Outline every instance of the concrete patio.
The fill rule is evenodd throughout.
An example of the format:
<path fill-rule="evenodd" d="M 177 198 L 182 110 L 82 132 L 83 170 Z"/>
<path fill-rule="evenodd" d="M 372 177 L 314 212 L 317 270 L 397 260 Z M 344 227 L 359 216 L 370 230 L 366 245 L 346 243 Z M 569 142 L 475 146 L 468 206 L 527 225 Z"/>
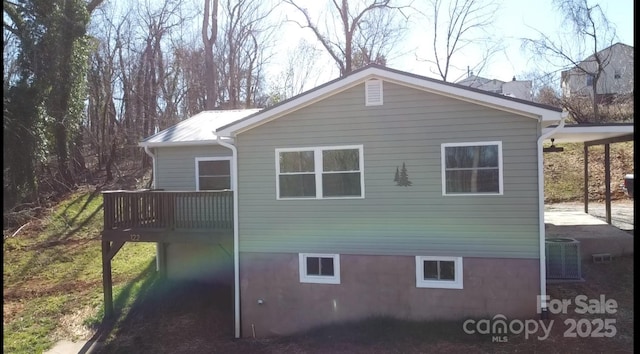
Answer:
<path fill-rule="evenodd" d="M 547 206 L 545 212 L 546 238 L 571 238 L 580 241 L 580 252 L 583 260 L 591 260 L 593 254 L 609 253 L 613 257 L 633 254 L 633 224 L 634 206 L 632 200 L 613 204 L 612 209 L 612 225 L 607 224 L 604 220 L 604 203 L 593 203 L 589 205 L 589 214 L 584 213 L 583 204 L 569 203 Z"/>

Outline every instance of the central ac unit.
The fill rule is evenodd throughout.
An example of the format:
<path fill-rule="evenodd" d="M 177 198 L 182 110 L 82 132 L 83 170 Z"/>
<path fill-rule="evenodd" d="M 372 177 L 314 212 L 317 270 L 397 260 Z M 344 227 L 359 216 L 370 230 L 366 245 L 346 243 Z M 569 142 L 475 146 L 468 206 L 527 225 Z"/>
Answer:
<path fill-rule="evenodd" d="M 569 238 L 548 238 L 545 243 L 546 257 L 546 273 L 547 279 L 572 280 L 581 280 L 581 267 L 580 244 L 577 240 Z"/>

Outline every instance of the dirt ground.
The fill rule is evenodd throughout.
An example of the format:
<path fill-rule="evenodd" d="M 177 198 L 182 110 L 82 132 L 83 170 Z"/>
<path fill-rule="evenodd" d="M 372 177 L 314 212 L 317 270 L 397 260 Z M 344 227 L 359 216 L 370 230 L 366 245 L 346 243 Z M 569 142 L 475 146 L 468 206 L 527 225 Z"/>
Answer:
<path fill-rule="evenodd" d="M 633 257 L 622 257 L 606 263 L 583 262 L 584 282 L 573 282 L 548 284 L 548 292 L 552 300 L 560 301 L 567 300 L 572 301 L 564 313 L 555 311 L 544 322 L 551 329 L 549 336 L 541 339 L 543 332 L 539 331 L 528 337 L 523 334 L 506 336 L 498 341 L 487 335 L 471 335 L 464 333 L 462 321 L 419 323 L 384 318 L 324 327 L 289 337 L 261 339 L 246 338 L 237 340 L 232 338 L 231 292 L 228 287 L 217 285 L 174 283 L 156 284 L 154 289 L 133 309 L 115 331 L 101 333 L 107 344 L 97 349 L 97 353 L 346 353 L 589 353 L 633 353 Z M 588 301 L 603 299 L 616 301 L 615 311 L 580 314 L 576 300 L 578 295 L 584 295 Z M 606 321 L 607 327 L 598 327 Z"/>

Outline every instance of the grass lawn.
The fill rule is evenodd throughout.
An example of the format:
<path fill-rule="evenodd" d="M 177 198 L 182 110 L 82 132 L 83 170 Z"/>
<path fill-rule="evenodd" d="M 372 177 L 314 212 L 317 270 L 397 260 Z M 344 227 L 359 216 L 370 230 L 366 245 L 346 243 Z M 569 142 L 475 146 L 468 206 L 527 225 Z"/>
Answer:
<path fill-rule="evenodd" d="M 33 220 L 15 236 L 5 236 L 3 244 L 3 351 L 10 353 L 37 353 L 47 349 L 56 341 L 62 339 L 72 340 L 83 338 L 92 333 L 92 329 L 102 318 L 103 305 L 100 235 L 103 221 L 102 198 L 98 192 L 84 191 L 72 195 L 47 213 L 43 219 Z M 114 298 L 118 307 L 125 311 L 137 296 L 145 281 L 155 276 L 155 246 L 151 244 L 127 244 L 113 260 Z"/>

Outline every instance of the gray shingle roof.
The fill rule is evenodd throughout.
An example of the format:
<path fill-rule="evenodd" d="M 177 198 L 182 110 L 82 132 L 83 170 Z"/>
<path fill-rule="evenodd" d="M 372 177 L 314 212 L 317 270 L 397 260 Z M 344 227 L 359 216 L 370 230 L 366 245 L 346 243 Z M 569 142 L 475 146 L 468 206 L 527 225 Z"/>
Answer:
<path fill-rule="evenodd" d="M 144 146 L 175 145 L 204 144 L 215 142 L 218 137 L 213 133 L 217 128 L 234 122 L 260 111 L 260 109 L 241 109 L 239 110 L 227 110 L 205 111 L 199 113 L 191 117 L 153 135 L 143 140 L 139 145 Z"/>

